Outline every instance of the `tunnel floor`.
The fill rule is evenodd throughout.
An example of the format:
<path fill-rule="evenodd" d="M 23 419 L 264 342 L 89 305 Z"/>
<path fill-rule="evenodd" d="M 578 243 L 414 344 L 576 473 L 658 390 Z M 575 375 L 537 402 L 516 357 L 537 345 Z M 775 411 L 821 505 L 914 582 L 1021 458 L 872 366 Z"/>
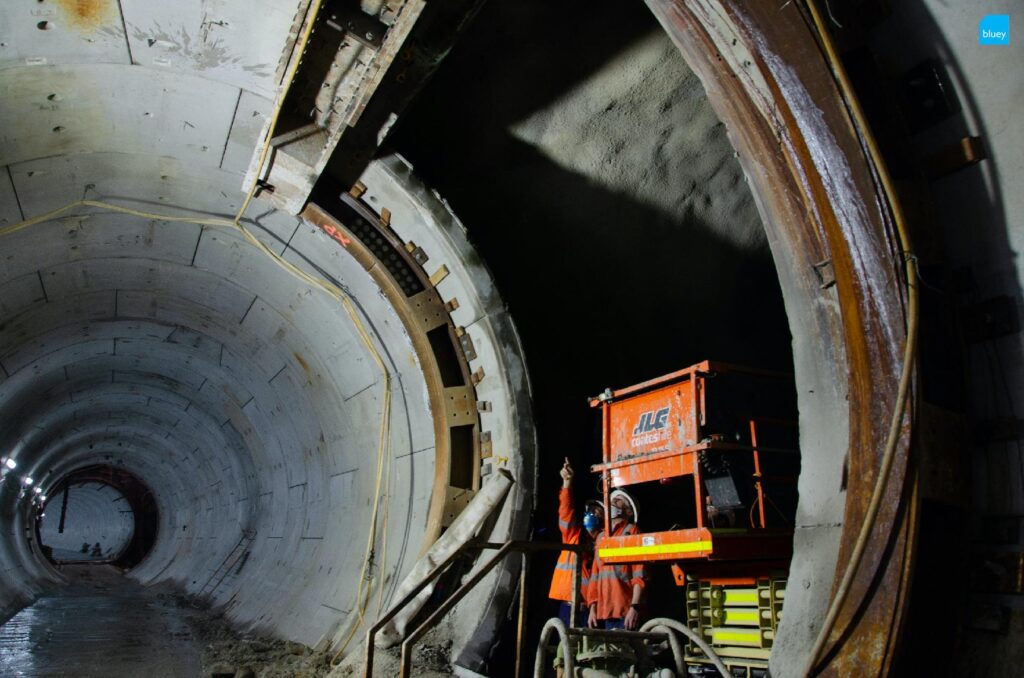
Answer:
<path fill-rule="evenodd" d="M 109 676 L 148 675 L 192 677 L 202 675 L 201 656 L 202 642 L 192 630 L 187 617 L 192 611 L 181 607 L 174 597 L 148 589 L 125 577 L 114 567 L 103 565 L 73 565 L 62 570 L 72 581 L 66 586 L 46 594 L 0 627 L 0 676 Z"/>
<path fill-rule="evenodd" d="M 329 672 L 328 655 L 313 652 L 301 644 L 239 635 L 216 613 L 191 606 L 179 592 L 163 587 L 145 588 L 110 565 L 79 564 L 63 566 L 62 571 L 70 580 L 67 586 L 47 592 L 0 627 L 0 676 L 37 677 L 70 676 L 80 677 L 147 676 L 194 678 L 198 676 L 322 676 Z"/>

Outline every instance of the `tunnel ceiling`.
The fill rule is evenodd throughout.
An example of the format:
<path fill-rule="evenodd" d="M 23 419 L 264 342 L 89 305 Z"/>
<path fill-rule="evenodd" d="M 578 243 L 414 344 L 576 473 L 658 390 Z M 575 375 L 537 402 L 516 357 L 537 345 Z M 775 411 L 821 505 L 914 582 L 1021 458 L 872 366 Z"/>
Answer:
<path fill-rule="evenodd" d="M 27 535 L 32 493 L 23 490 L 29 475 L 46 491 L 76 468 L 99 463 L 125 467 L 152 488 L 160 516 L 157 544 L 132 575 L 146 583 L 167 580 L 226 604 L 232 619 L 311 645 L 343 641 L 364 608 L 381 605 L 429 537 L 465 503 L 494 464 L 479 464 L 481 440 L 508 449 L 501 462 L 530 484 L 530 464 L 519 464 L 521 423 L 512 415 L 525 403 L 510 385 L 526 386 L 517 340 L 486 271 L 475 261 L 461 228 L 438 198 L 416 183 L 400 160 L 375 166 L 366 180 L 363 217 L 348 211 L 348 226 L 386 225 L 399 252 L 413 236 L 435 279 L 418 268 L 429 293 L 416 298 L 435 315 L 418 319 L 389 272 L 345 251 L 344 226 L 327 215 L 315 224 L 254 200 L 236 229 L 229 223 L 244 199 L 243 184 L 309 3 L 305 2 L 173 2 L 43 0 L 0 5 L 0 253 L 0 447 L 19 464 L 3 481 L 0 606 L 6 612 L 24 603 L 56 575 L 42 564 Z M 437 328 L 459 348 L 457 383 L 442 383 L 424 333 Z M 470 435 L 461 467 L 449 474 L 449 415 Z M 516 520 L 509 509 L 496 524 L 499 539 Z M 85 200 L 54 219 L 43 215 Z M 377 216 L 386 202 L 390 224 Z"/>

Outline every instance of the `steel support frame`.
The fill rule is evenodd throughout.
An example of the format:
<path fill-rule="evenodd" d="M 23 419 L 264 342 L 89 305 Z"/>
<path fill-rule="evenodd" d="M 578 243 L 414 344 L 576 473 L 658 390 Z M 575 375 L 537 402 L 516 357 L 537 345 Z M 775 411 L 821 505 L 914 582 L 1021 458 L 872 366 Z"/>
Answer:
<path fill-rule="evenodd" d="M 727 127 L 759 207 L 777 265 L 788 311 L 798 310 L 814 323 L 800 330 L 812 334 L 820 353 L 804 357 L 828 373 L 836 370 L 835 364 L 823 365 L 821 355 L 832 356 L 841 366 L 839 390 L 847 395 L 848 430 L 845 511 L 838 555 L 838 576 L 846 565 L 875 482 L 888 426 L 894 413 L 905 331 L 901 251 L 894 236 L 889 203 L 877 180 L 877 171 L 864 150 L 864 140 L 850 114 L 800 2 L 766 3 L 732 0 L 646 0 L 690 66 L 702 80 L 713 108 Z M 891 473 L 869 545 L 817 671 L 823 675 L 888 674 L 905 612 L 917 513 L 907 488 L 912 405 L 906 411 Z M 821 289 L 814 265 L 831 261 L 837 284 Z M 795 355 L 798 378 L 801 356 Z"/>

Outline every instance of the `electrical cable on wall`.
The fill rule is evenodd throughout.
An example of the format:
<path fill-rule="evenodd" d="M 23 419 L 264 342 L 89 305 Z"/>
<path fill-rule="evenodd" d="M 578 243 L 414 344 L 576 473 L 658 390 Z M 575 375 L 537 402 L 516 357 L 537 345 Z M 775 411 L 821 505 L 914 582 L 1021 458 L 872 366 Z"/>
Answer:
<path fill-rule="evenodd" d="M 855 543 L 808 659 L 803 675 L 809 676 L 814 674 L 860 565 L 875 524 L 892 467 L 907 406 L 917 342 L 919 317 L 916 258 L 913 253 L 901 207 L 884 161 L 838 56 L 814 0 L 807 0 L 806 4 L 824 49 L 827 60 L 872 163 L 876 170 L 891 211 L 905 264 L 907 307 L 906 318 L 907 326 L 903 360 L 894 410 L 874 487 Z"/>

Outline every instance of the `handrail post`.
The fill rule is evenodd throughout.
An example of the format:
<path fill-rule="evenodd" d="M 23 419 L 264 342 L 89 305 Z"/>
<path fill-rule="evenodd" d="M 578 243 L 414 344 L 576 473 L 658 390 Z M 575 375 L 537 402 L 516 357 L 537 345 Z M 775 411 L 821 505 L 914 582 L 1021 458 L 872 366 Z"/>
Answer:
<path fill-rule="evenodd" d="M 760 458 L 758 446 L 755 419 L 751 418 L 749 422 L 752 447 L 752 453 L 754 468 L 755 483 L 759 512 L 760 526 L 762 529 L 766 528 L 766 524 L 764 502 L 764 493 L 760 463 Z"/>
<path fill-rule="evenodd" d="M 363 678 L 372 678 L 374 654 L 374 642 L 376 633 L 390 621 L 430 583 L 448 568 L 454 560 L 468 550 L 498 549 L 496 554 L 482 566 L 480 570 L 454 592 L 424 621 L 406 637 L 401 646 L 401 661 L 400 678 L 410 678 L 412 646 L 474 587 L 511 551 L 520 551 L 523 555 L 523 568 L 520 585 L 520 643 L 525 634 L 525 621 L 528 610 L 526 591 L 526 580 L 528 576 L 529 556 L 533 551 L 552 550 L 569 550 L 576 554 L 577 565 L 574 572 L 574 579 L 578 580 L 580 567 L 578 563 L 586 548 L 576 544 L 552 544 L 523 541 L 510 541 L 503 544 L 490 542 L 472 541 L 465 544 L 429 572 L 419 584 L 394 605 L 367 630 Z M 517 672 L 522 660 L 517 655 Z M 521 655 L 521 648 L 517 648 L 518 655 Z"/>
<path fill-rule="evenodd" d="M 520 545 L 516 542 L 507 542 L 495 555 L 482 566 L 480 570 L 454 592 L 425 620 L 404 640 L 401 646 L 401 659 L 400 678 L 411 678 L 411 662 L 412 648 L 419 638 L 453 607 L 473 588 L 512 550 Z"/>
<path fill-rule="evenodd" d="M 446 559 L 432 569 L 417 586 L 396 603 L 368 629 L 365 645 L 364 656 L 364 678 L 372 678 L 372 673 L 374 657 L 374 644 L 376 633 L 389 622 L 428 585 L 442 573 L 450 565 L 467 550 L 474 548 L 488 548 L 490 545 L 468 542 L 456 550 Z"/>
<path fill-rule="evenodd" d="M 523 549 L 519 588 L 519 608 L 517 630 L 516 659 L 515 674 L 516 678 L 522 678 L 522 667 L 523 645 L 524 641 L 527 612 L 528 598 L 526 592 L 529 563 L 529 555 L 527 551 Z"/>

